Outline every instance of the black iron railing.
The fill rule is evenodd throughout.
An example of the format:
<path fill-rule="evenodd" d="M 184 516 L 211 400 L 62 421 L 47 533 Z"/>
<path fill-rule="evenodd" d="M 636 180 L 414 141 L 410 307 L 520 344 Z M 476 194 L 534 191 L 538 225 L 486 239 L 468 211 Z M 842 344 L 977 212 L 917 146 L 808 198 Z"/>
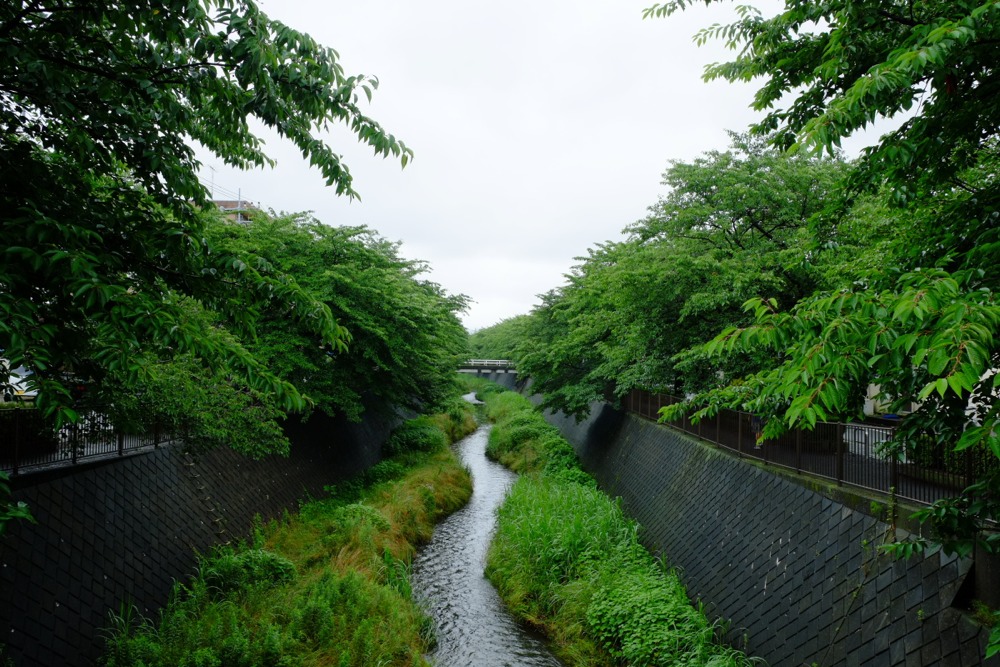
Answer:
<path fill-rule="evenodd" d="M 862 423 L 818 423 L 813 430 L 792 430 L 777 439 L 764 441 L 759 438 L 763 425 L 753 414 L 723 409 L 717 416 L 694 424 L 686 417 L 669 425 L 747 457 L 800 472 L 808 473 L 858 487 L 888 493 L 893 489 L 900 498 L 927 504 L 942 498 L 954 496 L 986 471 L 1000 468 L 1000 460 L 981 449 L 952 452 L 931 441 L 902 448 L 891 445 L 896 427 L 890 424 Z M 623 400 L 625 410 L 656 421 L 660 408 L 680 402 L 680 398 L 633 389 Z"/>
<path fill-rule="evenodd" d="M 14 475 L 29 471 L 64 465 L 71 465 L 96 459 L 125 455 L 164 444 L 170 439 L 156 428 L 146 433 L 127 433 L 115 427 L 107 416 L 98 411 L 83 412 L 76 423 L 57 429 L 37 410 L 31 407 L 0 408 L 0 469 Z"/>

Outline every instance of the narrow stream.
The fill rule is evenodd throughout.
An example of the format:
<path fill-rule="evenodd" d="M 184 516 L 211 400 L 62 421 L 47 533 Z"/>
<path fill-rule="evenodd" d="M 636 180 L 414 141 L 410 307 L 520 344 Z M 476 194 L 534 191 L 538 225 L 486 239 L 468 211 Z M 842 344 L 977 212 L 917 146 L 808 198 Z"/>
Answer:
<path fill-rule="evenodd" d="M 520 626 L 505 610 L 497 593 L 483 574 L 487 549 L 495 527 L 495 513 L 516 475 L 500 465 L 488 460 L 484 454 L 490 426 L 484 426 L 455 445 L 460 458 L 472 473 L 474 491 L 469 504 L 446 519 L 436 527 L 432 540 L 418 554 L 413 564 L 411 582 L 415 598 L 423 604 L 435 621 L 438 646 L 429 657 L 437 667 L 560 666 L 541 639 Z"/>

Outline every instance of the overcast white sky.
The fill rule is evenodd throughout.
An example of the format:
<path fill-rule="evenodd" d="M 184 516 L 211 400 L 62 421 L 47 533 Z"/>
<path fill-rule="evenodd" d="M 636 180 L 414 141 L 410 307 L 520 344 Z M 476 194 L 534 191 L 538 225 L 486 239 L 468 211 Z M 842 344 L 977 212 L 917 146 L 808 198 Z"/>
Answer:
<path fill-rule="evenodd" d="M 695 7 L 668 19 L 642 20 L 641 13 L 650 0 L 508 0 L 499 4 L 450 0 L 350 0 L 259 0 L 264 12 L 338 50 L 348 74 L 376 74 L 381 84 L 366 112 L 415 151 L 415 160 L 403 170 L 396 160 L 376 158 L 344 131 L 333 142 L 350 167 L 363 202 L 338 198 L 290 144 L 266 135 L 269 153 L 279 162 L 273 170 L 239 173 L 206 156 L 203 177 L 221 187 L 276 211 L 310 211 L 330 225 L 368 225 L 389 239 L 403 241 L 402 254 L 431 263 L 430 279 L 475 301 L 464 320 L 472 331 L 532 309 L 537 295 L 564 283 L 563 276 L 588 247 L 616 237 L 664 192 L 659 180 L 670 159 L 688 160 L 705 151 L 727 147 L 726 129 L 743 130 L 755 117 L 748 108 L 754 87 L 701 81 L 704 64 L 729 57 L 719 43 L 697 48 L 691 38 L 699 28 L 728 19 L 730 7 Z"/>

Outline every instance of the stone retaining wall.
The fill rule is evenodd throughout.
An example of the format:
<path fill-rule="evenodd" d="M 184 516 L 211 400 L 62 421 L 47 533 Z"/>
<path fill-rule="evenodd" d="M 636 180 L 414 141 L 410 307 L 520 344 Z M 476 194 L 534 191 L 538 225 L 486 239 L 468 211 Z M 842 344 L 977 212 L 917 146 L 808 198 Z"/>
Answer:
<path fill-rule="evenodd" d="M 0 640 L 16 667 L 93 665 L 102 650 L 101 629 L 107 626 L 109 612 L 133 603 L 141 614 L 152 618 L 168 598 L 173 582 L 187 578 L 195 564 L 195 552 L 205 552 L 214 545 L 248 536 L 256 514 L 266 521 L 296 507 L 301 498 L 322 493 L 325 486 L 368 468 L 380 459 L 381 447 L 396 419 L 370 416 L 363 424 L 345 424 L 317 414 L 307 423 L 287 426 L 293 444 L 291 457 L 253 461 L 224 448 L 196 457 L 185 455 L 177 445 L 147 453 L 48 473 L 27 474 L 13 480 L 14 499 L 27 502 L 38 523 L 12 522 L 0 543 Z"/>

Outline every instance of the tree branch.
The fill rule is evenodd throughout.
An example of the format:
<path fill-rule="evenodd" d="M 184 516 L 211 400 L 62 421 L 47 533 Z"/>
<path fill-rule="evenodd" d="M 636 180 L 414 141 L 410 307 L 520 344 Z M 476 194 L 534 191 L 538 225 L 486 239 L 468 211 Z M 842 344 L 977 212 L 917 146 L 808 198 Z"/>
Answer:
<path fill-rule="evenodd" d="M 917 21 L 893 14 L 887 10 L 879 9 L 876 14 L 895 22 L 910 27 L 915 27 L 921 24 Z"/>

